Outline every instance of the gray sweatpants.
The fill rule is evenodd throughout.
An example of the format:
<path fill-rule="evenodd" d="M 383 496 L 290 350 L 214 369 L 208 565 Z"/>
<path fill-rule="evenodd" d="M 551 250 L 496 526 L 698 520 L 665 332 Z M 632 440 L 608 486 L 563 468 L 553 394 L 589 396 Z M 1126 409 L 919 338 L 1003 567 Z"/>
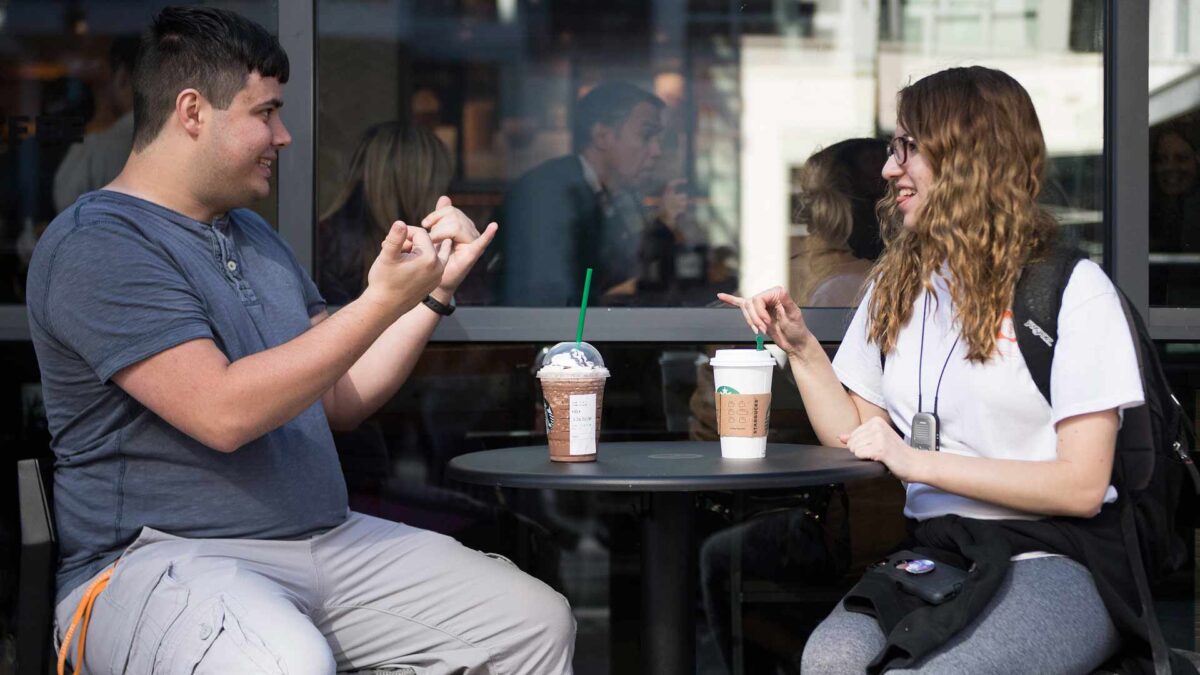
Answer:
<path fill-rule="evenodd" d="M 118 562 L 109 585 L 96 602 L 86 644 L 87 673 L 218 673 L 321 674 L 377 668 L 397 668 L 397 674 L 570 674 L 576 626 L 566 599 L 506 561 L 466 548 L 447 536 L 352 512 L 344 524 L 319 536 L 299 541 L 216 539 L 184 539 L 146 528 Z M 88 584 L 79 587 L 57 607 L 56 616 L 60 640 Z"/>
<path fill-rule="evenodd" d="M 1092 672 L 1119 648 L 1119 636 L 1099 596 L 1090 573 L 1080 564 L 1065 557 L 1045 557 L 1013 562 L 1004 581 L 980 617 L 912 669 L 899 669 L 887 671 L 900 675 L 912 673 L 958 675 L 965 673 L 976 675 L 1022 673 L 1086 674 Z M 862 673 L 886 641 L 874 617 L 846 611 L 840 604 L 815 630 L 806 645 L 802 659 L 802 674 L 810 675 Z"/>

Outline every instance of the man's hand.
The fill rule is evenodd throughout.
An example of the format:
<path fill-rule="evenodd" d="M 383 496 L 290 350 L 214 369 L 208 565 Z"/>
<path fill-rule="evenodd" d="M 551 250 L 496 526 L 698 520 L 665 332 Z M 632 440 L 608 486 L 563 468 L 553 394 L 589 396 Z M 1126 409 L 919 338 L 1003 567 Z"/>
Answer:
<path fill-rule="evenodd" d="M 498 226 L 493 221 L 481 235 L 471 220 L 460 210 L 453 206 L 449 197 L 443 195 L 438 201 L 435 210 L 423 219 L 421 225 L 429 230 L 429 236 L 435 244 L 451 247 L 448 259 L 437 288 L 445 297 L 438 299 L 446 302 L 462 282 L 495 236 Z"/>
<path fill-rule="evenodd" d="M 658 212 L 659 219 L 673 231 L 676 231 L 676 224 L 678 220 L 687 210 L 689 203 L 689 196 L 684 188 L 687 184 L 687 179 L 679 178 L 671 181 L 667 184 L 661 196 Z"/>
<path fill-rule="evenodd" d="M 637 290 L 637 286 L 638 278 L 632 277 L 607 289 L 603 292 L 602 297 L 609 298 L 628 297 L 636 294 Z"/>
<path fill-rule="evenodd" d="M 920 451 L 911 447 L 900 438 L 890 424 L 880 417 L 873 417 L 848 434 L 842 434 L 838 437 L 856 457 L 881 462 L 898 478 L 907 482 L 915 480 L 913 475 Z"/>
<path fill-rule="evenodd" d="M 368 272 L 367 287 L 363 295 L 383 305 L 398 316 L 414 306 L 437 287 L 445 269 L 450 252 L 450 244 L 448 240 L 436 247 L 426 232 L 419 228 L 410 228 L 397 220 L 381 244 L 381 251 Z"/>

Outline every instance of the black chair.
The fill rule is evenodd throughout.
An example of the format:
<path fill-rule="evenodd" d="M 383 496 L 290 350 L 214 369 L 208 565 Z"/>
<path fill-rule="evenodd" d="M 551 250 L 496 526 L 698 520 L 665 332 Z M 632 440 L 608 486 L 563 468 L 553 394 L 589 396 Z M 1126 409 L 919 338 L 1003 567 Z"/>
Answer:
<path fill-rule="evenodd" d="M 17 674 L 22 675 L 44 675 L 54 670 L 51 636 L 53 618 L 57 551 L 53 513 L 52 490 L 52 466 L 37 459 L 24 459 L 17 462 L 19 511 L 21 543 L 16 611 L 16 646 Z"/>

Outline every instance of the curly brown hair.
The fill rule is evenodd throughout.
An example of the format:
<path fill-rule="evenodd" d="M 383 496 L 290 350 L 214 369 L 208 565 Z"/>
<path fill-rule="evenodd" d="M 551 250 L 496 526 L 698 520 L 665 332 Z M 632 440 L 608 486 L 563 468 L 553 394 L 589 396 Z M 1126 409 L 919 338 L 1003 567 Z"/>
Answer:
<path fill-rule="evenodd" d="M 1047 152 L 1037 115 L 1027 91 L 1009 75 L 997 70 L 977 66 L 949 69 L 925 77 L 898 92 L 897 120 L 914 140 L 932 172 L 932 185 L 925 193 L 916 226 L 906 230 L 896 202 L 897 191 L 894 182 L 877 206 L 885 250 L 870 276 L 875 285 L 869 305 L 869 336 L 886 354 L 895 347 L 899 331 L 910 320 L 920 288 L 932 289 L 932 276 L 946 263 L 951 276 L 951 297 L 970 362 L 985 362 L 993 354 L 1002 316 L 1011 306 L 1015 285 L 1026 262 L 1047 252 L 1057 238 L 1057 222 L 1037 204 L 1047 162 Z"/>

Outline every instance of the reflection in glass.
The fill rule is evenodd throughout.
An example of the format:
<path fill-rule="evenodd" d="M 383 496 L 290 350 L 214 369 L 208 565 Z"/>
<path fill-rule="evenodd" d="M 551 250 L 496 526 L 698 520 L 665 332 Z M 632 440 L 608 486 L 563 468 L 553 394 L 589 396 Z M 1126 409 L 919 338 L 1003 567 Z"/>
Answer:
<path fill-rule="evenodd" d="M 790 242 L 806 233 L 793 219 L 793 177 L 813 153 L 849 138 L 890 138 L 894 127 L 894 91 L 918 77 L 954 65 L 979 64 L 1008 71 L 1030 91 L 1041 119 L 1051 159 L 1043 198 L 1072 240 L 1098 259 L 1102 253 L 1102 4 L 1101 0 L 946 3 L 933 0 L 783 3 L 665 2 L 568 3 L 563 1 L 423 3 L 407 0 L 318 0 L 318 207 L 327 214 L 345 181 L 350 157 L 366 129 L 383 120 L 410 122 L 439 137 L 456 160 L 449 197 L 480 225 L 496 219 L 502 228 L 485 265 L 479 265 L 458 299 L 460 304 L 564 306 L 579 300 L 583 267 L 593 266 L 598 279 L 593 304 L 635 306 L 706 306 L 720 289 L 750 292 L 788 283 L 796 273 Z M 595 130 L 617 142 L 628 114 L 590 123 L 584 101 L 590 91 L 618 81 L 654 97 L 641 116 L 656 116 L 656 149 L 641 158 L 636 181 L 623 181 L 598 159 L 590 169 L 599 186 L 574 190 L 579 202 L 566 201 L 566 185 L 588 186 L 580 157 Z M 605 150 L 634 152 L 637 147 L 617 144 Z"/>
<path fill-rule="evenodd" d="M 1194 93 L 1200 56 L 1200 43 L 1192 33 L 1200 27 L 1200 7 L 1194 3 L 1179 3 L 1154 0 L 1150 3 L 1149 77 L 1150 165 L 1149 223 L 1150 259 L 1150 301 L 1152 305 L 1200 307 L 1200 165 L 1200 98 Z"/>
<path fill-rule="evenodd" d="M 378 255 L 381 245 L 395 220 L 417 226 L 425 216 L 433 212 L 440 196 L 445 194 L 453 173 L 453 160 L 445 144 L 427 128 L 386 121 L 368 129 L 352 156 L 345 180 L 327 213 L 320 220 L 317 230 L 317 267 L 316 280 L 327 303 L 340 306 L 354 299 L 364 289 L 368 270 Z"/>
<path fill-rule="evenodd" d="M 864 138 L 839 142 L 815 154 L 806 161 L 795 176 L 796 216 L 797 228 L 803 228 L 806 234 L 792 237 L 789 293 L 800 306 L 856 306 L 872 262 L 882 249 L 875 205 L 885 194 L 886 182 L 880 174 L 886 158 L 886 144 L 883 140 Z"/>
<path fill-rule="evenodd" d="M 0 303 L 23 303 L 26 267 L 38 238 L 50 221 L 81 194 L 105 186 L 123 167 L 131 147 L 132 126 L 130 77 L 138 43 L 136 37 L 158 10 L 172 3 L 165 0 L 140 2 L 43 2 L 39 0 L 12 0 L 0 4 Z M 277 23 L 276 0 L 249 1 L 207 3 L 236 10 L 272 30 Z M 274 224 L 277 198 L 273 195 L 254 208 Z"/>

